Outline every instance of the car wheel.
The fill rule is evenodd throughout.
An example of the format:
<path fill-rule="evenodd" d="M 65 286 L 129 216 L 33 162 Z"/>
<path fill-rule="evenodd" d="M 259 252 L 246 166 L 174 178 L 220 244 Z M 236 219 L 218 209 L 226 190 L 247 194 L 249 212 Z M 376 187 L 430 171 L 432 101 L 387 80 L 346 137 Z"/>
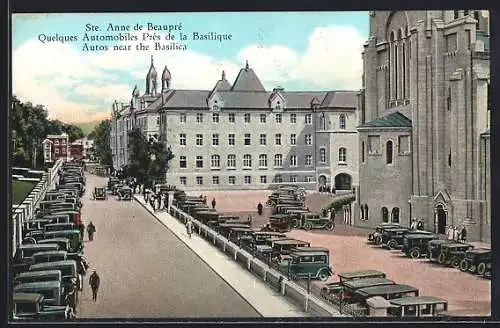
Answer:
<path fill-rule="evenodd" d="M 383 241 L 381 236 L 377 236 L 375 240 L 375 244 L 377 245 L 381 245 Z"/>
<path fill-rule="evenodd" d="M 420 258 L 420 253 L 419 249 L 416 248 L 410 251 L 410 257 L 414 259 L 416 259 Z"/>
<path fill-rule="evenodd" d="M 463 259 L 460 263 L 459 267 L 460 271 L 465 272 L 469 269 L 468 261 L 465 259 Z"/>
<path fill-rule="evenodd" d="M 334 223 L 333 222 L 329 222 L 325 227 L 325 229 L 329 231 L 333 231 L 335 226 L 334 227 Z"/>
<path fill-rule="evenodd" d="M 397 243 L 395 240 L 391 240 L 387 243 L 387 248 L 388 246 L 389 250 L 393 250 L 396 249 L 398 244 Z"/>
<path fill-rule="evenodd" d="M 437 260 L 439 264 L 444 264 L 446 259 L 446 255 L 444 253 L 440 253 L 440 255 L 439 255 Z"/>
<path fill-rule="evenodd" d="M 450 263 L 453 268 L 458 269 L 460 266 L 460 259 L 456 258 L 453 258 Z"/>
<path fill-rule="evenodd" d="M 477 269 L 477 273 L 480 275 L 484 275 L 486 272 L 486 264 L 482 262 L 478 264 Z"/>
<path fill-rule="evenodd" d="M 293 221 L 293 228 L 299 228 L 299 224 L 300 226 L 299 221 L 300 220 L 295 219 Z"/>
<path fill-rule="evenodd" d="M 305 230 L 311 230 L 312 228 L 312 224 L 309 222 L 304 225 Z"/>
<path fill-rule="evenodd" d="M 329 276 L 327 272 L 325 270 L 321 271 L 318 275 L 318 278 L 323 281 L 324 281 L 328 280 Z"/>

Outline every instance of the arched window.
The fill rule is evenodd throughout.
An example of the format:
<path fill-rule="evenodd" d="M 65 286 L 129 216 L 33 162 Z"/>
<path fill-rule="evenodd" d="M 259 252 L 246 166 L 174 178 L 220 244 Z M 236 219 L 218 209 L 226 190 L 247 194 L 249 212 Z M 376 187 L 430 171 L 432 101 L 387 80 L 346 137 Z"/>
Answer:
<path fill-rule="evenodd" d="M 343 114 L 342 113 L 339 117 L 339 128 L 342 129 L 346 129 L 346 116 Z"/>
<path fill-rule="evenodd" d="M 320 116 L 320 129 L 325 130 L 326 130 L 326 122 L 325 115 L 323 112 Z"/>
<path fill-rule="evenodd" d="M 399 223 L 399 208 L 396 207 L 392 209 L 392 223 Z"/>
<path fill-rule="evenodd" d="M 386 207 L 382 207 L 382 211 L 381 209 L 382 215 L 382 222 L 387 223 L 389 220 L 389 213 L 387 208 Z"/>
<path fill-rule="evenodd" d="M 365 144 L 366 143 L 362 142 L 361 147 L 361 153 L 362 163 L 366 162 L 365 161 Z"/>
<path fill-rule="evenodd" d="M 393 162 L 393 143 L 390 139 L 386 144 L 386 164 L 392 164 Z"/>
<path fill-rule="evenodd" d="M 366 203 L 364 206 L 365 216 L 365 220 L 368 220 L 369 218 L 368 211 L 368 207 Z"/>
<path fill-rule="evenodd" d="M 365 220 L 365 218 L 364 205 L 361 205 L 360 208 L 361 216 L 361 220 Z"/>
<path fill-rule="evenodd" d="M 211 158 L 211 167 L 216 168 L 220 167 L 220 156 L 218 155 L 212 155 Z"/>
<path fill-rule="evenodd" d="M 338 160 L 340 162 L 346 162 L 346 148 L 341 147 L 340 149 L 339 147 L 339 151 Z"/>
<path fill-rule="evenodd" d="M 394 95 L 395 90 L 394 83 L 396 75 L 396 67 L 395 62 L 396 64 L 395 53 L 396 53 L 395 48 L 396 45 L 395 40 L 395 35 L 394 31 L 391 31 L 390 37 L 389 52 L 389 77 L 390 83 L 390 100 L 394 99 L 395 97 L 395 93 Z"/>
<path fill-rule="evenodd" d="M 326 163 L 326 149 L 324 148 L 320 148 L 320 162 L 322 163 Z"/>
<path fill-rule="evenodd" d="M 402 87 L 402 93 L 403 99 L 406 99 L 406 56 L 406 45 L 404 41 L 402 44 Z"/>

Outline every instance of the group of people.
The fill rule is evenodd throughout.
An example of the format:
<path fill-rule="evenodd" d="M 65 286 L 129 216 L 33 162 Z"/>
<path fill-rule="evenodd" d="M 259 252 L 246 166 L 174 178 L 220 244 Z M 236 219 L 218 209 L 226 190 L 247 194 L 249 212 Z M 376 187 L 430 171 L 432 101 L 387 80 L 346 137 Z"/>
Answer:
<path fill-rule="evenodd" d="M 464 225 L 461 230 L 456 226 L 451 226 L 451 225 L 447 227 L 446 233 L 447 239 L 452 240 L 458 242 L 466 242 L 467 238 L 467 230 Z"/>
<path fill-rule="evenodd" d="M 205 195 L 200 195 L 199 198 L 202 199 L 204 204 L 207 205 L 207 196 Z M 213 198 L 211 203 L 212 209 L 215 209 L 216 207 L 216 202 L 215 198 Z"/>
<path fill-rule="evenodd" d="M 424 224 L 422 220 L 412 219 L 412 221 L 410 227 L 411 230 L 424 230 Z"/>
<path fill-rule="evenodd" d="M 335 188 L 333 187 L 322 185 L 320 185 L 319 188 L 319 193 L 335 194 L 336 192 Z"/>
<path fill-rule="evenodd" d="M 154 211 L 167 210 L 169 206 L 169 197 L 168 193 L 162 192 L 156 192 L 156 193 L 149 189 L 144 189 L 143 192 L 144 200 L 145 202 L 150 204 Z"/>

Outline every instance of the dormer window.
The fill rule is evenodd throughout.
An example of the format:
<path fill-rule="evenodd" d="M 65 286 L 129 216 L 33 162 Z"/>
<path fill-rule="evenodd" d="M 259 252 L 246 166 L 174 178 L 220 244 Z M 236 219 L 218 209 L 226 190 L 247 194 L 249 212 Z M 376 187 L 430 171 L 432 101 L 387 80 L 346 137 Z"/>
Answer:
<path fill-rule="evenodd" d="M 214 112 L 215 111 L 218 111 L 219 110 L 219 106 L 215 104 L 214 104 L 212 108 Z"/>
<path fill-rule="evenodd" d="M 281 105 L 280 101 L 277 101 L 276 106 L 275 104 L 275 109 L 281 109 Z"/>

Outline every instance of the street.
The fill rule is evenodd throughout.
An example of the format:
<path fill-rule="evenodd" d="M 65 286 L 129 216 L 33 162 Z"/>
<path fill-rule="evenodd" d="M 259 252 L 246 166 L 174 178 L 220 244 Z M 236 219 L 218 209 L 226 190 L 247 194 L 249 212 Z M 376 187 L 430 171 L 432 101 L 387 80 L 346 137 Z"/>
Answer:
<path fill-rule="evenodd" d="M 94 201 L 90 200 L 94 187 L 106 185 L 107 179 L 87 174 L 86 192 L 83 198 L 82 218 L 86 226 L 91 220 L 97 228 L 92 243 L 85 237 L 85 254 L 90 263 L 90 269 L 96 268 L 101 280 L 97 302 L 93 303 L 88 280 L 91 271 L 87 274 L 77 313 L 78 318 L 121 318 L 144 317 L 152 318 L 179 317 L 260 317 L 254 309 L 171 232 L 160 223 L 136 202 L 119 201 L 109 193 L 107 201 Z"/>

